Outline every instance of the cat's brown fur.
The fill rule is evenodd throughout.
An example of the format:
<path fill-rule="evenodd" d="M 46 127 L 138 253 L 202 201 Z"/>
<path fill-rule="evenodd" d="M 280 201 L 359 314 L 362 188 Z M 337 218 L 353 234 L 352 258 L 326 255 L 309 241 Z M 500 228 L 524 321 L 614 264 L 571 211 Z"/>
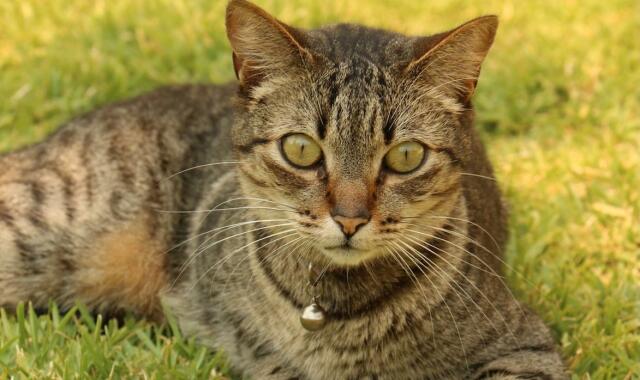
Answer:
<path fill-rule="evenodd" d="M 44 143 L 0 157 L 0 304 L 10 308 L 27 299 L 42 307 L 52 298 L 64 307 L 79 299 L 98 312 L 128 310 L 157 317 L 160 298 L 176 314 L 183 329 L 204 343 L 225 349 L 235 369 L 255 379 L 562 379 L 567 377 L 548 330 L 536 315 L 516 301 L 503 281 L 501 253 L 506 240 L 506 214 L 483 145 L 474 129 L 471 102 L 481 64 L 493 40 L 498 21 L 492 16 L 475 19 L 453 30 L 428 37 L 411 37 L 355 25 L 339 25 L 306 31 L 287 26 L 245 0 L 233 0 L 227 9 L 227 28 L 239 85 L 170 87 L 90 113 L 67 124 Z M 280 146 L 283 136 L 302 132 L 322 146 L 322 161 L 308 170 L 287 163 Z M 314 291 L 330 317 L 324 330 L 305 332 L 297 319 L 309 300 L 307 264 L 326 270 Z M 402 141 L 417 141 L 427 147 L 427 158 L 414 172 L 397 174 L 383 164 L 386 151 Z"/>

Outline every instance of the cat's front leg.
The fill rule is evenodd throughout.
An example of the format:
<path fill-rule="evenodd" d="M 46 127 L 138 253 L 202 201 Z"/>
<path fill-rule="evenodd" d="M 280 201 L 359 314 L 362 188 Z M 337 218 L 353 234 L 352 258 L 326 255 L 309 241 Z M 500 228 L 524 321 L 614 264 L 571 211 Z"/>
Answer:
<path fill-rule="evenodd" d="M 279 365 L 272 365 L 268 370 L 263 372 L 256 376 L 251 377 L 257 379 L 272 380 L 302 380 L 306 378 L 295 371 L 291 369 L 283 367 Z"/>
<path fill-rule="evenodd" d="M 247 375 L 250 379 L 271 380 L 304 380 L 308 378 L 304 375 L 303 375 L 296 369 L 282 362 L 275 357 L 275 355 L 271 355 L 255 359 L 255 357 L 251 364 L 245 367 L 246 369 L 244 375 Z"/>
<path fill-rule="evenodd" d="M 509 354 L 489 362 L 475 372 L 471 379 L 476 380 L 559 380 L 568 379 L 568 375 L 565 371 L 560 355 L 551 347 L 540 347 L 520 348 Z"/>

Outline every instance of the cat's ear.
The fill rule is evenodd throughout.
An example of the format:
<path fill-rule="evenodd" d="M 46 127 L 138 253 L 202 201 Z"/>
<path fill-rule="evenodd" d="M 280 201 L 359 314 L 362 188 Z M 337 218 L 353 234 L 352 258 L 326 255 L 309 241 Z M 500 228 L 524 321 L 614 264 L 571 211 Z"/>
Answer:
<path fill-rule="evenodd" d="M 428 80 L 430 85 L 435 87 L 451 96 L 456 97 L 461 103 L 466 104 L 471 98 L 474 93 L 480 71 L 480 67 L 493 42 L 498 25 L 498 20 L 496 16 L 484 16 L 470 21 L 450 31 L 433 36 L 418 38 L 414 46 L 414 60 L 406 67 L 406 71 L 413 75 L 422 76 Z"/>
<path fill-rule="evenodd" d="M 304 36 L 302 32 L 279 21 L 260 8 L 245 0 L 231 0 L 227 7 L 226 16 L 226 25 L 227 35 L 233 50 L 233 62 L 236 75 L 242 87 L 247 90 L 257 85 L 266 77 L 277 72 L 289 72 L 296 69 L 307 60 L 312 60 L 312 55 L 303 45 Z"/>

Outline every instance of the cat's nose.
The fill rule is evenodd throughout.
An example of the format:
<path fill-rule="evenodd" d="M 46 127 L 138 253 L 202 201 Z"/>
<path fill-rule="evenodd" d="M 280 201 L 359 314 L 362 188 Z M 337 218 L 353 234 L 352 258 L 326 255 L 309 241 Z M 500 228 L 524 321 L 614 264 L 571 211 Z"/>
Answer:
<path fill-rule="evenodd" d="M 334 183 L 330 182 L 328 187 L 332 189 L 329 196 L 330 214 L 334 220 L 340 227 L 347 239 L 351 238 L 358 230 L 369 222 L 371 215 L 369 208 L 370 200 L 369 187 L 365 181 L 351 180 L 336 180 Z"/>
<path fill-rule="evenodd" d="M 354 235 L 360 228 L 368 223 L 370 218 L 365 215 L 350 217 L 339 215 L 334 215 L 333 219 L 340 227 L 342 231 L 347 238 L 348 239 Z"/>

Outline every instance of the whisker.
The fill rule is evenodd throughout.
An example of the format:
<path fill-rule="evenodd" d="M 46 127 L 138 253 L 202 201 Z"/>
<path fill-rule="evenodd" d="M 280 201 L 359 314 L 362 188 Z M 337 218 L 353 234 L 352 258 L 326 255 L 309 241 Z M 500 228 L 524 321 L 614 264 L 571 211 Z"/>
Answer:
<path fill-rule="evenodd" d="M 307 240 L 306 245 L 303 245 L 299 248 L 304 248 L 304 249 L 308 248 L 312 248 L 313 244 L 319 241 L 321 239 L 318 237 L 314 237 L 304 236 Z M 287 260 L 288 260 L 290 256 L 296 253 L 296 251 L 292 249 L 291 251 L 287 253 L 284 259 L 283 263 Z"/>
<path fill-rule="evenodd" d="M 488 271 L 474 265 L 467 261 L 465 262 L 480 270 L 497 278 L 498 278 L 501 283 L 507 290 L 512 298 L 517 301 L 517 299 L 511 290 L 511 289 L 506 283 L 503 276 L 493 270 L 489 264 L 484 261 L 481 257 L 453 242 L 446 241 L 458 248 L 463 250 L 478 261 L 488 269 Z M 495 254 L 469 237 L 463 234 L 453 230 L 449 230 L 442 228 L 425 225 L 406 223 L 408 225 L 413 225 L 419 227 L 426 227 L 441 231 L 446 231 L 475 244 L 493 256 L 497 256 Z M 447 252 L 436 246 L 432 247 L 444 253 Z M 429 235 L 424 235 L 431 238 L 435 238 L 435 236 Z M 518 307 L 523 311 L 518 301 L 517 303 Z M 523 279 L 527 282 L 532 285 L 527 279 Z"/>
<path fill-rule="evenodd" d="M 483 175 L 473 173 L 469 173 L 461 172 L 458 174 L 462 175 L 476 177 L 485 179 L 497 182 L 497 181 L 495 178 Z"/>
<path fill-rule="evenodd" d="M 441 300 L 444 304 L 447 309 L 450 316 L 454 324 L 459 340 L 461 349 L 465 358 L 465 362 L 468 369 L 467 355 L 463 345 L 462 341 L 461 334 L 457 323 L 451 309 L 446 300 L 438 288 L 433 283 L 429 277 L 419 264 L 416 263 L 415 258 L 411 260 L 414 261 L 423 275 L 431 284 L 433 289 L 437 292 Z M 408 252 L 400 246 L 397 243 L 393 242 L 400 250 L 410 257 L 414 257 Z"/>
<path fill-rule="evenodd" d="M 242 200 L 257 200 L 270 203 L 274 203 L 274 204 L 296 209 L 292 206 L 281 203 L 261 198 L 249 197 L 235 197 L 237 198 L 232 198 L 219 203 L 210 210 L 206 214 L 198 224 L 198 228 L 204 224 L 205 220 L 209 217 L 212 212 L 217 209 L 221 206 L 235 201 Z"/>
<path fill-rule="evenodd" d="M 170 176 L 166 177 L 166 180 L 172 179 L 174 177 L 190 171 L 206 167 L 216 166 L 218 165 L 237 164 L 241 162 L 239 161 L 224 161 L 220 162 L 210 163 L 198 165 L 179 171 L 170 175 Z"/>
<path fill-rule="evenodd" d="M 240 236 L 247 233 L 265 230 L 270 228 L 274 228 L 278 227 L 295 225 L 296 222 L 286 219 L 284 220 L 288 223 L 274 224 L 276 225 L 268 225 L 257 228 L 239 233 L 235 235 L 216 241 L 210 244 L 208 243 L 215 237 L 219 235 L 224 231 L 217 232 L 212 236 L 207 237 L 194 251 L 191 255 L 196 254 L 204 250 L 206 250 L 228 239 L 236 236 Z M 208 244 L 209 246 L 203 247 Z"/>
<path fill-rule="evenodd" d="M 294 254 L 299 253 L 305 249 L 309 248 L 320 239 L 316 237 L 314 239 L 307 236 L 300 236 L 301 240 L 298 239 L 300 238 L 294 239 L 299 242 L 286 251 L 283 250 L 284 246 L 286 246 L 290 243 L 288 243 L 267 255 L 260 261 L 257 263 L 265 262 L 274 263 L 275 260 L 283 255 L 285 256 L 281 261 L 281 265 L 285 265 L 290 256 Z M 250 275 L 253 279 L 255 276 L 255 271 Z M 322 272 L 323 272 L 328 268 L 328 264 L 326 265 Z M 274 270 L 278 270 L 275 267 Z"/>
<path fill-rule="evenodd" d="M 235 272 L 251 255 L 246 255 L 235 265 L 233 269 L 228 276 L 228 280 L 226 281 L 223 289 L 223 293 L 225 293 L 229 282 Z M 300 241 L 306 238 L 302 236 L 299 236 L 292 240 L 286 243 L 279 247 L 273 252 L 271 254 L 275 256 L 279 253 L 283 251 L 285 247 L 287 247 L 292 244 L 296 243 L 300 243 Z M 270 256 L 265 256 L 265 257 L 257 262 L 260 264 L 265 261 Z M 259 249 L 265 247 L 262 246 L 257 248 Z M 296 248 L 294 247 L 291 249 L 293 250 Z M 252 272 L 252 278 L 254 276 Z M 286 236 L 288 237 L 292 235 Z"/>
<path fill-rule="evenodd" d="M 264 220 L 257 220 L 235 223 L 230 225 L 213 228 L 213 229 L 194 235 L 187 239 L 175 245 L 169 249 L 162 254 L 167 254 L 183 245 L 188 243 L 193 240 L 199 237 L 216 232 L 222 232 L 234 228 L 249 224 L 256 223 L 261 223 L 281 221 L 289 221 L 289 219 L 268 219 Z"/>
<path fill-rule="evenodd" d="M 270 203 L 275 204 L 281 206 L 287 207 L 293 209 L 297 209 L 294 206 L 287 204 L 263 198 L 251 197 L 236 197 L 224 201 L 218 204 L 212 208 L 212 210 L 216 209 L 221 206 L 235 201 L 244 200 L 252 200 Z"/>
<path fill-rule="evenodd" d="M 512 299 L 516 301 L 516 305 L 524 315 L 524 311 L 521 306 L 517 299 L 511 290 L 511 289 L 506 283 L 503 276 L 493 270 L 490 265 L 485 262 L 482 258 L 472 252 L 461 246 L 450 241 L 445 239 L 439 238 L 433 235 L 409 229 L 405 230 L 412 233 L 417 233 L 421 235 L 425 236 L 429 238 L 434 238 L 438 240 L 443 241 L 452 245 L 457 248 L 462 250 L 472 257 L 478 261 L 483 265 L 489 269 L 488 271 L 473 264 L 465 259 L 460 259 L 465 263 L 483 272 L 491 275 L 497 278 L 507 291 Z M 426 243 L 431 247 L 438 250 L 444 254 L 448 253 L 440 247 Z M 461 233 L 459 237 L 465 238 L 469 238 Z M 444 231 L 453 232 L 445 229 L 439 229 Z"/>
<path fill-rule="evenodd" d="M 416 219 L 426 217 L 434 219 L 438 219 L 453 220 L 459 221 L 470 224 L 480 229 L 489 236 L 492 241 L 498 250 L 502 249 L 501 248 L 497 241 L 485 228 L 478 224 L 474 222 L 467 219 L 459 218 L 451 216 L 431 215 L 425 215 L 418 217 L 406 217 L 403 219 Z"/>
<path fill-rule="evenodd" d="M 250 210 L 259 209 L 277 211 L 287 212 L 291 212 L 298 213 L 295 211 L 291 210 L 274 208 L 257 206 L 244 206 L 242 207 L 222 208 L 218 209 L 204 210 L 194 210 L 190 211 L 184 210 L 160 210 L 156 209 L 155 211 L 163 213 L 176 214 L 190 214 L 207 213 L 221 211 L 229 211 L 246 210 Z"/>
<path fill-rule="evenodd" d="M 279 235 L 286 234 L 285 236 L 271 241 L 261 247 L 274 243 L 285 238 L 287 238 L 296 234 L 295 228 L 291 229 L 269 235 L 265 237 L 252 241 L 245 245 L 233 251 L 226 256 L 215 264 L 206 270 L 194 283 L 194 284 L 190 290 L 191 292 L 199 282 L 206 276 L 210 273 L 210 271 L 217 267 L 218 268 L 232 257 L 234 253 L 236 253 L 250 246 L 251 245 L 259 242 Z M 217 272 L 217 268 L 214 273 L 213 277 L 215 277 Z"/>
<path fill-rule="evenodd" d="M 502 313 L 498 310 L 493 302 L 477 287 L 475 283 L 458 268 L 454 265 L 443 255 L 441 255 L 430 249 L 429 244 L 425 245 L 420 241 L 405 235 L 401 237 L 408 239 L 419 246 L 428 250 L 432 254 L 433 254 L 439 258 L 453 269 L 467 281 L 472 286 L 476 289 L 491 306 L 494 310 L 501 318 L 505 326 L 515 340 L 515 337 L 508 324 L 507 320 Z M 457 286 L 476 307 L 483 315 L 497 333 L 500 332 L 495 325 L 473 298 L 455 280 L 447 272 L 443 270 L 433 261 L 429 260 L 442 274 L 446 275 L 453 284 Z M 421 255 L 423 254 L 413 248 L 412 248 L 417 254 Z M 461 302 L 465 303 L 461 298 Z M 472 312 L 467 309 L 470 314 Z"/>
<path fill-rule="evenodd" d="M 298 209 L 295 206 L 288 204 L 267 199 L 254 197 L 238 197 L 237 200 L 253 200 L 270 203 L 290 208 L 296 210 Z"/>
<path fill-rule="evenodd" d="M 502 276 L 494 271 L 494 270 L 479 257 L 465 248 L 449 240 L 438 237 L 438 236 L 415 230 L 411 229 L 405 229 L 405 231 L 415 233 L 430 238 L 445 242 L 450 244 L 457 248 L 462 250 L 485 265 L 488 269 L 481 268 L 468 261 L 464 261 L 464 262 L 481 271 L 488 274 L 498 278 L 502 279 Z M 442 252 L 446 254 L 446 251 L 440 248 L 433 246 Z M 410 225 L 420 227 L 420 225 L 410 223 L 405 224 Z M 443 229 L 438 229 L 444 231 L 451 232 L 449 230 Z"/>
<path fill-rule="evenodd" d="M 271 203 L 273 203 L 287 207 L 293 208 L 294 210 L 294 207 L 289 205 L 283 204 L 265 199 L 260 198 L 246 197 L 235 197 L 237 198 L 232 198 L 219 203 L 210 210 L 209 211 L 202 219 L 199 223 L 197 228 L 200 228 L 205 221 L 213 211 L 217 209 L 221 206 L 232 202 L 238 200 L 259 200 Z"/>
<path fill-rule="evenodd" d="M 503 265 L 510 271 L 515 274 L 529 285 L 534 286 L 524 275 L 509 264 L 499 255 L 492 252 L 485 247 L 478 243 L 474 240 L 468 237 L 466 237 L 469 241 L 475 244 L 486 251 L 499 261 Z M 487 234 L 496 246 L 499 251 L 500 247 L 497 242 L 490 233 L 478 224 L 468 220 L 460 218 L 452 217 L 436 216 L 426 215 L 422 217 L 432 218 L 436 219 L 455 220 L 459 221 L 473 225 L 477 227 Z M 477 258 L 485 265 L 490 268 L 488 264 L 474 255 Z M 417 226 L 435 228 L 431 226 L 427 225 L 419 225 Z M 408 217 L 406 219 L 416 219 L 418 218 Z M 457 234 L 465 236 L 458 231 Z M 453 230 L 448 232 L 454 232 Z M 404 222 L 406 224 L 410 224 L 405 222 Z"/>
<path fill-rule="evenodd" d="M 284 253 L 285 257 L 284 258 L 286 261 L 292 255 L 298 253 L 298 249 L 306 246 L 304 245 L 309 245 L 309 243 L 315 240 L 306 236 L 299 236 L 302 240 L 288 251 L 289 252 Z M 278 257 L 282 255 L 275 252 L 271 252 L 270 254 L 265 256 L 264 261 L 268 261 L 271 263 L 273 263 L 277 256 Z M 280 247 L 279 249 L 275 251 L 281 251 Z"/>
<path fill-rule="evenodd" d="M 427 299 L 424 289 L 419 283 L 418 279 L 407 265 L 408 271 L 402 265 L 399 259 L 396 255 L 400 256 L 401 255 L 387 245 L 384 246 L 388 253 L 390 253 L 393 258 L 402 268 L 405 273 L 411 278 L 412 282 L 418 286 L 421 293 L 424 299 Z M 437 347 L 435 336 L 435 331 L 436 331 L 432 313 L 430 305 L 427 308 L 429 315 L 431 327 L 431 333 L 434 347 Z M 431 280 L 427 278 L 427 279 L 435 290 L 435 286 Z"/>
<path fill-rule="evenodd" d="M 517 300 L 510 287 L 506 283 L 503 275 L 496 273 L 494 269 L 480 257 L 472 252 L 463 247 L 448 240 L 440 238 L 434 235 L 423 232 L 410 229 L 407 229 L 408 232 L 416 233 L 421 235 L 451 244 L 455 247 L 462 250 L 475 259 L 482 265 L 489 269 L 488 271 L 478 267 L 463 259 L 463 261 L 477 269 L 480 270 L 497 278 L 507 291 L 512 299 L 516 301 L 516 305 L 522 314 L 526 314 L 525 313 L 521 305 Z M 514 269 L 497 255 L 492 252 L 466 235 L 454 230 L 449 230 L 424 224 L 405 223 L 405 224 L 420 227 L 432 228 L 441 231 L 446 231 L 474 243 L 478 246 L 482 248 L 509 268 L 515 273 L 522 277 L 524 281 L 532 285 L 524 276 Z M 459 218 L 446 218 L 476 224 L 469 221 Z M 434 248 L 446 254 L 446 251 L 436 246 L 431 246 Z M 487 235 L 491 237 L 491 236 L 487 231 Z M 481 226 L 477 225 L 479 228 L 483 228 Z"/>
<path fill-rule="evenodd" d="M 376 279 L 374 274 L 369 266 L 366 261 L 362 263 L 365 269 L 374 283 L 379 281 Z M 347 285 L 348 283 L 348 269 L 350 268 L 347 268 Z"/>
<path fill-rule="evenodd" d="M 181 278 L 188 266 L 192 264 L 202 253 L 216 245 L 230 239 L 250 233 L 270 228 L 292 225 L 296 223 L 284 223 L 284 224 L 265 226 L 259 228 L 253 229 L 232 235 L 216 241 L 210 244 L 203 248 L 201 248 L 206 242 L 204 242 L 192 253 L 181 267 L 179 272 L 174 281 L 172 285 L 172 289 Z"/>
<path fill-rule="evenodd" d="M 211 237 L 206 240 L 192 253 L 192 257 L 200 254 L 216 245 L 232 238 L 244 235 L 250 233 L 278 227 L 296 225 L 297 224 L 294 222 L 285 223 L 265 226 L 256 228 L 232 235 L 216 241 L 212 243 L 207 243 L 213 238 Z"/>
<path fill-rule="evenodd" d="M 452 234 L 455 236 L 466 239 L 468 242 L 472 243 L 486 252 L 492 256 L 497 256 L 497 254 L 493 252 L 480 243 L 468 236 L 462 233 L 455 229 L 458 226 L 451 225 L 453 229 L 449 230 L 444 228 L 432 226 L 425 224 L 414 224 L 415 226 L 420 227 L 425 227 L 432 228 L 438 231 L 447 232 Z"/>

